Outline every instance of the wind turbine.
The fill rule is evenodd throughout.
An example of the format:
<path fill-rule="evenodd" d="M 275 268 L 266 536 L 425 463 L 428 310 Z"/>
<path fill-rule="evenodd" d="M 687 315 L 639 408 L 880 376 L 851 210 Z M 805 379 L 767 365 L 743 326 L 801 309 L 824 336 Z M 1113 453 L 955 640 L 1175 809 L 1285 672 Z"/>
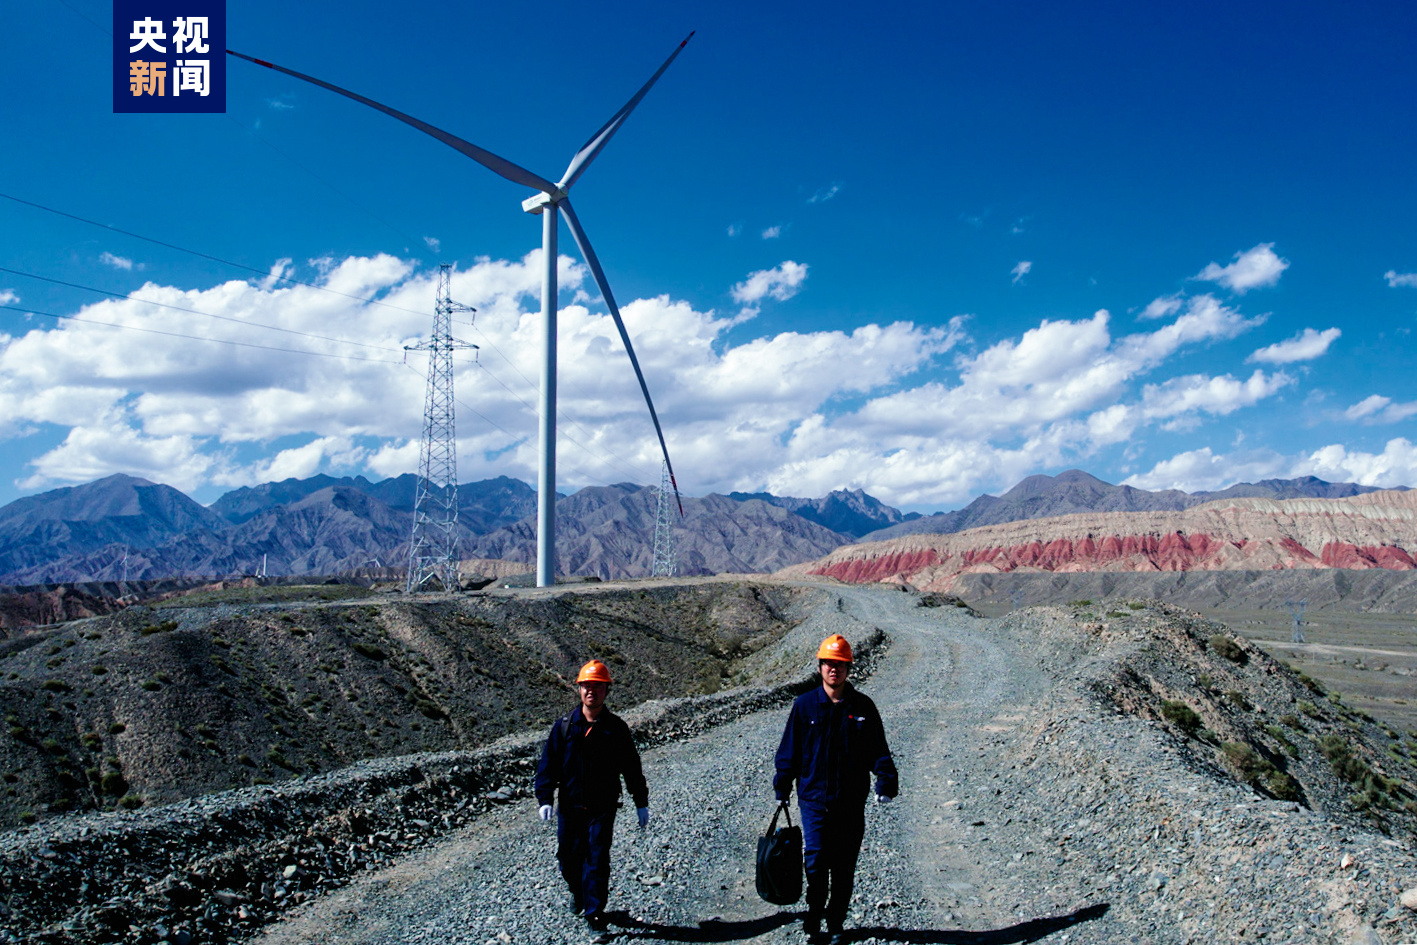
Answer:
<path fill-rule="evenodd" d="M 692 31 L 632 98 L 577 150 L 559 182 L 553 183 L 527 169 L 434 126 L 361 95 L 316 78 L 228 49 L 228 54 L 327 89 L 367 105 L 432 136 L 508 180 L 539 191 L 521 204 L 526 212 L 543 217 L 543 256 L 542 319 L 544 338 L 540 396 L 537 557 L 537 587 L 554 585 L 557 337 L 557 242 L 559 217 L 563 213 L 574 240 L 593 275 L 622 340 L 644 396 L 659 441 L 681 516 L 683 509 L 662 429 L 640 366 L 622 318 L 601 265 L 569 201 L 568 192 L 694 35 Z"/>

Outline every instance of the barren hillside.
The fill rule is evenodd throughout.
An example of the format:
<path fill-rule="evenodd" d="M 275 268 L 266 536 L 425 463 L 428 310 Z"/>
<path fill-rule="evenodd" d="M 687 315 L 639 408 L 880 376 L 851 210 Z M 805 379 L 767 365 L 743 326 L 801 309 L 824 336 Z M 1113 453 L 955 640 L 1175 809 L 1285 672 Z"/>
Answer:
<path fill-rule="evenodd" d="M 785 569 L 784 575 L 825 575 L 848 582 L 903 581 L 927 590 L 954 590 L 961 575 L 1030 571 L 1041 572 L 1126 571 L 1132 572 L 1303 569 L 1415 569 L 1417 561 L 1417 492 L 1383 491 L 1336 499 L 1229 498 L 1178 511 L 1087 513 L 993 525 L 948 535 L 919 535 L 840 548 L 816 562 Z"/>

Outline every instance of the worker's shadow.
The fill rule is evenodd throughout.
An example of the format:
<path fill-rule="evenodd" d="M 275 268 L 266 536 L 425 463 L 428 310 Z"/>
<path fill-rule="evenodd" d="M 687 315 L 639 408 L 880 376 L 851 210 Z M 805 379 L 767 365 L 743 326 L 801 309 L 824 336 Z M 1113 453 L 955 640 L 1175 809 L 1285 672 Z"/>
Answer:
<path fill-rule="evenodd" d="M 870 939 L 914 945 L 1012 945 L 1035 942 L 1063 929 L 1102 917 L 1109 909 L 1109 904 L 1103 903 L 1085 907 L 1067 915 L 1034 919 L 1004 928 L 983 931 L 963 930 L 917 930 L 881 927 L 864 927 L 847 930 L 849 942 Z M 728 922 L 708 919 L 694 927 L 666 925 L 639 920 L 622 911 L 606 913 L 613 928 L 608 938 L 629 940 L 640 939 L 679 942 L 730 942 L 752 938 L 801 919 L 802 913 L 782 912 L 758 919 Z"/>

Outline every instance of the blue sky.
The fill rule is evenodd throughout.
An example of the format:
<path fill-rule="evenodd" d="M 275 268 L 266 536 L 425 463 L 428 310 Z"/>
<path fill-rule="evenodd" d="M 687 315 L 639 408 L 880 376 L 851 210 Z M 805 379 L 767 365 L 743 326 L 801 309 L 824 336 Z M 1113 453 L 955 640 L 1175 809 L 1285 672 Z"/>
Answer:
<path fill-rule="evenodd" d="M 400 107 L 551 179 L 692 29 L 696 36 L 572 193 L 631 329 L 686 493 L 760 489 L 809 497 L 856 486 L 904 509 L 950 509 L 1036 473 L 1080 467 L 1110 481 L 1193 490 L 1295 474 L 1381 485 L 1417 485 L 1410 364 L 1417 291 L 1413 12 L 1402 4 L 873 4 L 567 4 L 311 3 L 292 5 L 227 0 L 228 45 Z M 457 334 L 483 347 L 457 374 L 461 479 L 534 475 L 540 220 L 520 211 L 525 192 L 443 145 L 366 107 L 245 62 L 228 61 L 227 115 L 112 115 L 110 5 L 92 0 L 35 0 L 2 8 L 0 193 L 304 283 L 281 282 L 0 198 L 0 357 L 0 501 L 121 471 L 169 483 L 205 502 L 238 485 L 319 472 L 384 477 L 416 468 L 425 362 L 401 350 L 429 329 L 436 266 L 454 264 L 454 297 L 480 310 Z M 563 226 L 560 487 L 658 479 L 657 443 L 606 311 Z"/>

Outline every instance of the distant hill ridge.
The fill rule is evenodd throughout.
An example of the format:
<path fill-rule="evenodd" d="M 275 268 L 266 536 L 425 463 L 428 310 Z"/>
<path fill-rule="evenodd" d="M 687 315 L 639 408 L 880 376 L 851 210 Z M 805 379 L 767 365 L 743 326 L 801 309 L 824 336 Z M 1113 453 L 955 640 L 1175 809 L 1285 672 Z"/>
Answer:
<path fill-rule="evenodd" d="M 1091 512 L 1009 522 L 945 534 L 917 534 L 840 548 L 816 562 L 795 566 L 784 573 L 829 576 L 851 583 L 885 581 L 906 583 L 931 591 L 954 591 L 963 576 L 1012 573 L 1117 571 L 1124 572 L 1348 569 L 1417 570 L 1417 492 L 1385 489 L 1336 498 L 1299 497 L 1286 499 L 1233 495 L 1178 510 Z"/>
<path fill-rule="evenodd" d="M 223 576 L 255 573 L 264 563 L 269 575 L 326 574 L 401 564 L 407 552 L 416 477 L 407 474 L 374 483 L 364 477 L 315 476 L 235 489 L 205 508 L 174 488 L 123 474 L 27 497 L 0 508 L 0 583 L 21 584 L 120 579 L 125 572 L 131 580 L 186 575 Z M 861 490 L 838 490 L 816 499 L 739 492 L 685 499 L 685 516 L 675 526 L 680 574 L 771 571 L 816 559 L 845 544 L 919 534 L 942 534 L 980 526 L 1084 512 L 1179 511 L 1218 497 L 1333 498 L 1372 492 L 1372 487 L 1328 483 L 1312 477 L 1238 485 L 1217 493 L 1152 492 L 1107 483 L 1077 469 L 1054 476 L 1030 476 L 1001 496 L 983 495 L 961 510 L 926 516 L 900 512 Z M 629 483 L 583 489 L 558 501 L 557 573 L 623 577 L 650 573 L 657 490 Z M 529 485 L 507 476 L 459 486 L 459 537 L 464 557 L 531 563 L 535 556 L 535 493 Z"/>

